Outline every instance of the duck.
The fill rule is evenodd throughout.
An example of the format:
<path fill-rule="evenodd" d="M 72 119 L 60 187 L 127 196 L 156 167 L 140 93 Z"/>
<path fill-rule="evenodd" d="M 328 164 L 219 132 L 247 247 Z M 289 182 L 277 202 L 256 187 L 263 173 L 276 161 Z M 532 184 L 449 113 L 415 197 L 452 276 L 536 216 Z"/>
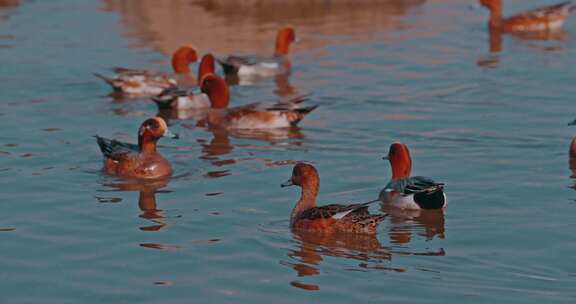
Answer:
<path fill-rule="evenodd" d="M 447 198 L 444 189 L 444 183 L 438 183 L 430 178 L 421 176 L 411 176 L 412 160 L 407 146 L 399 142 L 395 142 L 390 147 L 388 155 L 383 158 L 389 160 L 392 170 L 392 176 L 390 181 L 379 194 L 379 198 L 385 205 L 404 209 L 419 210 L 444 209 L 447 205 Z"/>
<path fill-rule="evenodd" d="M 505 18 L 502 15 L 502 0 L 479 0 L 480 4 L 488 8 L 490 12 L 489 29 L 512 33 L 522 33 L 544 31 L 556 31 L 562 28 L 568 16 L 574 11 L 575 7 L 570 1 L 563 2 L 553 5 L 545 6 L 524 12 Z"/>
<path fill-rule="evenodd" d="M 144 121 L 141 125 L 138 131 L 138 145 L 123 142 L 113 139 L 109 139 L 96 135 L 97 143 L 104 157 L 104 171 L 108 174 L 126 178 L 147 179 L 156 179 L 172 176 L 172 168 L 170 162 L 161 155 L 157 150 L 157 142 L 159 138 L 164 137 L 177 138 L 178 136 L 170 132 L 165 121 L 159 117 L 153 117 Z"/>
<path fill-rule="evenodd" d="M 222 58 L 217 59 L 223 68 L 224 72 L 227 76 L 250 77 L 268 77 L 290 73 L 291 65 L 288 57 L 290 46 L 295 40 L 295 32 L 292 26 L 286 26 L 278 30 L 276 38 L 275 49 L 274 54 L 270 57 L 261 57 L 254 55 L 240 56 L 242 55 L 232 55 Z"/>
<path fill-rule="evenodd" d="M 256 129 L 287 128 L 297 125 L 306 115 L 316 109 L 318 105 L 305 107 L 300 105 L 309 98 L 306 96 L 297 96 L 287 100 L 270 104 L 258 102 L 231 108 L 228 108 L 230 97 L 229 89 L 224 79 L 212 73 L 208 73 L 201 79 L 201 91 L 207 95 L 210 99 L 211 107 L 207 117 L 200 125 L 205 124 L 214 128 L 237 129 Z"/>
<path fill-rule="evenodd" d="M 369 214 L 368 207 L 372 202 L 343 205 L 344 204 L 331 204 L 323 206 L 317 206 L 316 201 L 319 190 L 319 174 L 315 167 L 306 163 L 298 163 L 293 167 L 292 177 L 280 186 L 282 187 L 295 186 L 300 186 L 302 189 L 300 198 L 293 209 L 290 216 L 290 228 L 297 231 L 307 231 L 327 233 L 351 233 L 376 234 L 378 224 L 387 216 L 384 214 Z"/>
<path fill-rule="evenodd" d="M 113 87 L 115 93 L 133 96 L 152 96 L 160 94 L 163 90 L 176 87 L 180 83 L 186 84 L 195 82 L 193 78 L 190 74 L 189 64 L 197 61 L 197 51 L 192 45 L 187 45 L 181 47 L 174 52 L 172 58 L 172 66 L 173 70 L 176 75 L 172 75 L 164 73 L 145 70 L 123 68 L 119 67 L 112 70 L 117 74 L 113 77 L 105 76 L 97 73 L 93 74 Z"/>
<path fill-rule="evenodd" d="M 159 94 L 151 98 L 157 105 L 159 109 L 175 109 L 179 110 L 198 109 L 205 109 L 210 108 L 210 100 L 207 95 L 201 92 L 198 87 L 194 88 L 171 87 L 164 90 Z M 198 79 L 202 79 L 203 76 L 209 73 L 215 73 L 215 61 L 214 56 L 210 53 L 203 55 L 200 62 L 198 70 Z"/>

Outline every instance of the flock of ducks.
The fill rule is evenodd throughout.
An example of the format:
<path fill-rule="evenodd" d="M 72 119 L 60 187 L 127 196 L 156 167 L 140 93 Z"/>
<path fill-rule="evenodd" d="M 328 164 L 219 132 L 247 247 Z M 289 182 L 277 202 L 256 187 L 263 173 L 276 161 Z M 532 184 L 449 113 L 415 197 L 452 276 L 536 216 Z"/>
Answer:
<path fill-rule="evenodd" d="M 287 26 L 277 32 L 274 55 L 265 58 L 254 56 L 240 56 L 232 55 L 217 59 L 211 54 L 206 54 L 201 58 L 196 79 L 191 72 L 189 65 L 199 59 L 196 49 L 191 46 L 183 46 L 174 52 L 171 63 L 174 74 L 170 74 L 122 68 L 114 69 L 116 75 L 112 77 L 96 74 L 113 88 L 116 93 L 129 96 L 150 97 L 160 109 L 195 109 L 203 112 L 197 124 L 212 129 L 265 129 L 286 128 L 296 125 L 309 113 L 316 109 L 318 105 L 304 106 L 307 96 L 299 96 L 272 104 L 254 103 L 229 108 L 230 96 L 227 80 L 236 80 L 244 78 L 263 79 L 290 73 L 291 63 L 288 57 L 290 46 L 296 39 L 294 28 Z M 291 178 L 281 186 L 296 186 L 301 187 L 301 195 L 290 216 L 290 227 L 295 230 L 328 233 L 352 233 L 375 234 L 379 223 L 385 218 L 386 214 L 371 214 L 368 210 L 370 204 L 379 202 L 392 208 L 415 210 L 445 209 L 448 204 L 443 184 L 426 177 L 411 176 L 412 162 L 408 147 L 404 144 L 397 142 L 392 144 L 385 159 L 389 160 L 392 171 L 390 182 L 382 189 L 377 200 L 364 203 L 346 205 L 336 204 L 317 206 L 316 201 L 319 190 L 319 173 L 311 164 L 299 163 L 294 166 Z M 125 178 L 148 179 L 158 179 L 172 176 L 171 163 L 157 151 L 157 141 L 162 137 L 178 137 L 169 131 L 166 122 L 160 116 L 144 120 L 138 131 L 138 144 L 131 144 L 96 136 L 97 142 L 104 157 L 104 171 L 108 174 Z M 490 10 L 489 30 L 505 33 L 531 33 L 556 31 L 561 29 L 566 19 L 576 7 L 569 1 L 536 9 L 505 18 L 503 17 L 501 0 L 479 0 L 480 4 Z M 222 67 L 226 80 L 216 74 L 215 65 L 217 61 Z"/>

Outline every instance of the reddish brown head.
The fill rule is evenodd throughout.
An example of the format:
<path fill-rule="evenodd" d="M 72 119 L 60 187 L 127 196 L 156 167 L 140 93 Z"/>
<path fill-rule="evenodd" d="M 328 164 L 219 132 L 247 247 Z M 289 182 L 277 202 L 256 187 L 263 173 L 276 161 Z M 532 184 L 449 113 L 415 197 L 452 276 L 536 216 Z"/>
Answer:
<path fill-rule="evenodd" d="M 215 73 L 215 61 L 214 56 L 210 53 L 208 53 L 203 56 L 200 62 L 198 70 L 198 81 L 200 81 L 203 77 L 204 76 L 209 73 Z"/>
<path fill-rule="evenodd" d="M 396 180 L 409 177 L 411 173 L 411 169 L 412 163 L 410 153 L 406 145 L 398 142 L 392 144 L 389 151 L 388 156 L 383 159 L 389 159 L 392 169 L 392 180 Z"/>
<path fill-rule="evenodd" d="M 209 74 L 204 75 L 200 81 L 201 91 L 206 94 L 207 94 L 210 99 L 211 104 L 211 108 L 216 109 L 220 109 L 227 108 L 229 101 L 229 90 L 225 80 L 218 76 L 212 73 L 207 73 Z"/>
<path fill-rule="evenodd" d="M 180 74 L 185 74 L 190 73 L 189 65 L 197 60 L 197 53 L 195 47 L 189 46 L 184 46 L 175 51 L 172 57 L 172 66 L 175 73 Z"/>
<path fill-rule="evenodd" d="M 139 147 L 142 152 L 152 152 L 156 151 L 156 143 L 160 137 L 168 137 L 175 138 L 178 136 L 171 133 L 168 129 L 166 122 L 162 118 L 158 117 L 150 118 L 143 122 L 139 129 L 138 136 Z"/>
<path fill-rule="evenodd" d="M 484 6 L 490 9 L 496 8 L 500 8 L 501 6 L 501 0 L 479 0 L 479 3 Z"/>
<path fill-rule="evenodd" d="M 293 168 L 292 177 L 288 181 L 282 184 L 282 187 L 292 186 L 293 185 L 297 185 L 301 187 L 312 187 L 317 190 L 319 186 L 319 175 L 315 167 L 309 164 L 303 163 L 299 163 Z"/>
<path fill-rule="evenodd" d="M 284 56 L 288 54 L 289 52 L 290 45 L 295 41 L 295 33 L 294 29 L 290 26 L 286 26 L 279 30 L 277 34 L 276 40 L 275 51 L 275 55 L 280 56 Z"/>

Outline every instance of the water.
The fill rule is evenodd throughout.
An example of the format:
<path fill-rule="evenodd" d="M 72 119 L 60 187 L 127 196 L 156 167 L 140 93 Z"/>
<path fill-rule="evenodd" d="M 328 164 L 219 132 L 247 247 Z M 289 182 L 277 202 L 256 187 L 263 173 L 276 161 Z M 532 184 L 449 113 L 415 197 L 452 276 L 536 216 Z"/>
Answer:
<path fill-rule="evenodd" d="M 576 196 L 566 153 L 574 130 L 566 124 L 576 118 L 572 110 L 575 70 L 574 20 L 568 22 L 566 34 L 555 40 L 530 40 L 503 36 L 500 53 L 490 53 L 485 10 L 473 8 L 474 1 L 396 1 L 357 5 L 298 2 L 280 9 L 275 1 L 256 9 L 219 2 L 95 1 L 17 1 L 0 9 L 0 180 L 2 214 L 0 218 L 0 303 L 187 303 L 200 301 L 214 303 L 337 303 L 364 302 L 425 303 L 573 303 L 576 293 L 574 218 Z M 203 52 L 258 51 L 264 55 L 270 50 L 275 29 L 286 23 L 294 24 L 301 39 L 292 56 L 295 69 L 288 83 L 262 82 L 252 86 L 232 88 L 233 103 L 241 104 L 293 93 L 313 93 L 313 101 L 321 106 L 303 121 L 299 130 L 277 134 L 216 134 L 194 127 L 193 120 L 170 120 L 171 129 L 181 134 L 180 140 L 161 140 L 161 151 L 173 164 L 176 176 L 165 184 L 132 184 L 100 174 L 101 156 L 92 135 L 114 136 L 134 143 L 139 124 L 157 110 L 148 100 L 116 101 L 106 96 L 108 88 L 91 74 L 118 65 L 168 71 L 168 53 L 180 44 L 192 42 Z M 329 239 L 321 236 L 291 234 L 287 218 L 298 196 L 297 189 L 278 187 L 289 177 L 294 161 L 312 161 L 321 174 L 320 204 L 373 200 L 390 176 L 389 165 L 380 159 L 394 140 L 405 142 L 412 150 L 415 173 L 446 182 L 449 204 L 446 214 L 430 214 L 407 220 L 398 215 L 388 217 L 375 237 Z M 505 11 L 509 13 L 551 1 L 507 1 Z"/>

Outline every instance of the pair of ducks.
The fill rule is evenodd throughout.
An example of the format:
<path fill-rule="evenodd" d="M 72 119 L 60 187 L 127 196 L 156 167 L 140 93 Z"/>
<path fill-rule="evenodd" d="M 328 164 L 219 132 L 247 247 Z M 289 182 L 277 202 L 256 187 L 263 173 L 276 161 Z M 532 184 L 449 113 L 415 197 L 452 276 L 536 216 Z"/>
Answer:
<path fill-rule="evenodd" d="M 174 75 L 152 71 L 120 68 L 113 69 L 116 74 L 113 78 L 98 74 L 94 74 L 110 85 L 116 93 L 138 97 L 159 95 L 168 89 L 175 89 L 179 86 L 200 86 L 203 76 L 208 72 L 214 73 L 214 58 L 210 55 L 207 62 L 201 62 L 197 80 L 192 76 L 189 65 L 197 61 L 198 57 L 196 49 L 189 44 L 180 48 L 173 53 L 171 62 Z M 295 31 L 290 25 L 282 28 L 277 32 L 275 50 L 271 57 L 260 57 L 253 55 L 244 56 L 232 55 L 217 59 L 227 77 L 270 77 L 278 75 L 285 75 L 290 73 L 291 65 L 288 56 L 290 46 L 295 40 Z"/>
<path fill-rule="evenodd" d="M 412 161 L 408 147 L 404 144 L 398 142 L 391 144 L 388 156 L 383 158 L 390 161 L 392 172 L 392 178 L 380 193 L 378 200 L 357 204 L 344 205 L 336 204 L 321 206 L 316 206 L 316 200 L 319 190 L 319 175 L 314 166 L 306 163 L 297 163 L 293 169 L 292 177 L 280 186 L 284 187 L 296 185 L 301 187 L 301 195 L 290 216 L 290 225 L 292 229 L 298 230 L 329 233 L 352 233 L 375 234 L 378 224 L 387 216 L 383 214 L 370 214 L 368 210 L 370 203 L 381 202 L 386 206 L 403 209 L 416 210 L 433 210 L 444 209 L 447 205 L 447 200 L 444 190 L 444 184 L 436 182 L 430 178 L 419 176 L 411 176 Z"/>

